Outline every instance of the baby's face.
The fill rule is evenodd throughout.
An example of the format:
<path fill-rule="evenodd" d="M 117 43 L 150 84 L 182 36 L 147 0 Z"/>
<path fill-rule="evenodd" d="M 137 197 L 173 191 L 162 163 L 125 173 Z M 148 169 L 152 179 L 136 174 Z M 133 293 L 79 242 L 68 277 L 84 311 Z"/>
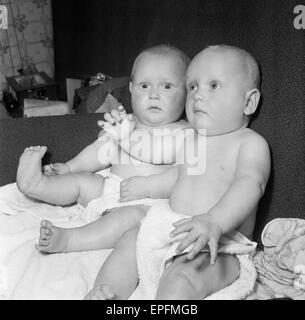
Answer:
<path fill-rule="evenodd" d="M 207 129 L 207 135 L 219 135 L 234 131 L 247 124 L 246 118 L 244 114 L 244 109 L 246 105 L 246 97 L 247 87 L 246 76 L 241 63 L 237 54 L 229 51 L 211 50 L 206 50 L 193 59 L 189 67 L 186 74 L 187 99 L 186 104 L 186 112 L 188 120 L 194 129 Z"/>
<path fill-rule="evenodd" d="M 145 52 L 136 66 L 132 83 L 130 85 L 133 112 L 139 121 L 150 126 L 159 126 L 179 120 L 185 107 L 185 97 L 186 93 L 185 86 L 185 67 L 179 59 L 160 55 L 152 55 Z"/>

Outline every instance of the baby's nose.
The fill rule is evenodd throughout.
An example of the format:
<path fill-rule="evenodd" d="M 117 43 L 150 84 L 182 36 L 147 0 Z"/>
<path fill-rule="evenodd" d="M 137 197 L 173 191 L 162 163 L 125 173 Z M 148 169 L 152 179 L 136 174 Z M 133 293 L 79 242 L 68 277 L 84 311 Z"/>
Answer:
<path fill-rule="evenodd" d="M 206 96 L 204 92 L 201 90 L 202 91 L 198 91 L 194 94 L 193 98 L 194 96 L 194 100 L 199 101 L 205 102 L 204 101 L 206 100 Z"/>
<path fill-rule="evenodd" d="M 160 97 L 159 92 L 157 88 L 151 88 L 150 92 L 149 93 L 149 98 L 152 99 L 159 99 Z"/>

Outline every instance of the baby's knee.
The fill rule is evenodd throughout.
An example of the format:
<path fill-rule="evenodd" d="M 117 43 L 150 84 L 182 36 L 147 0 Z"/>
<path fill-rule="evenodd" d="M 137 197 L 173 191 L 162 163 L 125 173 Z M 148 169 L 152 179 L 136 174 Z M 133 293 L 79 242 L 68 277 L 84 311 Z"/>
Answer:
<path fill-rule="evenodd" d="M 194 274 L 187 264 L 182 263 L 181 265 L 180 263 L 173 266 L 173 265 L 166 270 L 164 272 L 160 279 L 159 286 L 156 299 L 183 299 L 187 298 L 189 299 L 195 297 L 196 287 Z"/>
<path fill-rule="evenodd" d="M 118 249 L 123 249 L 125 250 L 130 249 L 130 246 L 135 248 L 135 246 L 139 229 L 139 227 L 135 227 L 125 232 L 122 236 L 118 241 L 115 248 Z"/>
<path fill-rule="evenodd" d="M 86 204 L 90 201 L 101 196 L 103 192 L 104 180 L 104 179 L 101 175 L 90 173 L 80 173 L 75 175 L 76 178 L 78 182 L 79 186 L 80 193 L 78 202 Z"/>
<path fill-rule="evenodd" d="M 133 207 L 130 207 L 130 213 L 135 220 L 140 222 L 141 219 L 145 216 L 147 211 L 146 210 L 144 206 L 137 206 Z"/>
<path fill-rule="evenodd" d="M 122 221 L 127 221 L 130 226 L 130 227 L 137 226 L 139 225 L 141 220 L 143 219 L 147 212 L 144 206 L 127 206 L 125 207 L 117 208 L 117 212 L 122 215 Z"/>

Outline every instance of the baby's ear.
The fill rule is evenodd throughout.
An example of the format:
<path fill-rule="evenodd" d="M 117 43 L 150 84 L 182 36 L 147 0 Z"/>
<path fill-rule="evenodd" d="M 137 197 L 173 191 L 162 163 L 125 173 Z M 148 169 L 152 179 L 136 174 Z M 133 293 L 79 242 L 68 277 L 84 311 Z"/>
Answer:
<path fill-rule="evenodd" d="M 246 93 L 246 105 L 244 109 L 244 114 L 248 116 L 249 116 L 255 113 L 256 109 L 257 109 L 260 98 L 260 94 L 259 90 L 255 88 L 250 90 Z"/>
<path fill-rule="evenodd" d="M 130 80 L 129 85 L 129 90 L 131 93 L 132 89 L 132 82 Z"/>

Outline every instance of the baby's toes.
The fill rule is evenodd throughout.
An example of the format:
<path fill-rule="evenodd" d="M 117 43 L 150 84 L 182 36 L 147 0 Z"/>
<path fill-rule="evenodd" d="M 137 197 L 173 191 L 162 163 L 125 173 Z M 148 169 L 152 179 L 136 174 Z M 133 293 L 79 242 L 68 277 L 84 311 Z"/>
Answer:
<path fill-rule="evenodd" d="M 40 234 L 40 238 L 47 240 L 49 240 L 52 236 L 52 235 L 44 233 L 41 232 Z"/>
<path fill-rule="evenodd" d="M 46 246 L 50 244 L 50 239 L 45 239 L 42 237 L 39 238 L 39 243 L 37 243 L 41 246 Z"/>
<path fill-rule="evenodd" d="M 48 220 L 42 220 L 41 223 L 41 227 L 50 229 L 50 231 L 53 226 L 52 222 Z"/>
<path fill-rule="evenodd" d="M 104 285 L 100 288 L 99 292 L 100 291 L 104 297 L 105 298 L 109 300 L 113 299 L 114 298 L 114 294 L 108 285 Z"/>

